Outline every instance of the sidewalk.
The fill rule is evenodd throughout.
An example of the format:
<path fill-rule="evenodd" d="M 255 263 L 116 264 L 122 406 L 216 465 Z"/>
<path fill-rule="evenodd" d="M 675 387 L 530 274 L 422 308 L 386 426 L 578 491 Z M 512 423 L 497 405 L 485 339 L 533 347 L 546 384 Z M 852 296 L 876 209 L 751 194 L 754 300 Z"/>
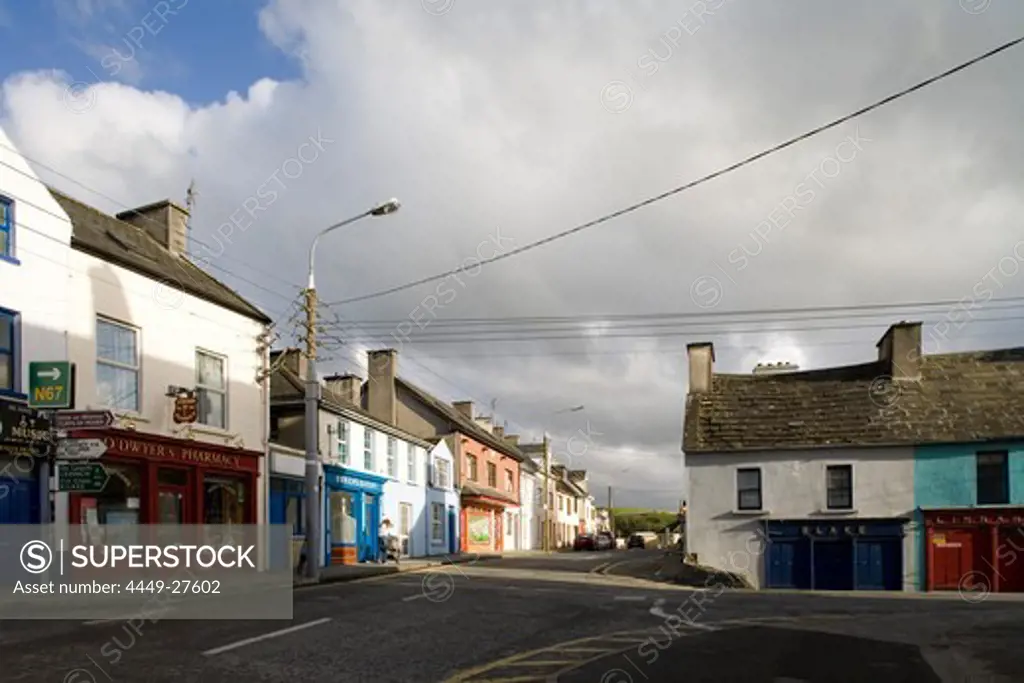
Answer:
<path fill-rule="evenodd" d="M 352 581 L 377 576 L 408 572 L 413 572 L 446 565 L 467 564 L 472 565 L 480 562 L 502 558 L 502 554 L 477 554 L 470 553 L 424 558 L 415 558 L 403 559 L 400 564 L 393 563 L 381 564 L 365 563 L 353 565 L 334 565 L 321 568 L 319 581 L 297 576 L 294 584 L 296 588 L 319 584 Z"/>

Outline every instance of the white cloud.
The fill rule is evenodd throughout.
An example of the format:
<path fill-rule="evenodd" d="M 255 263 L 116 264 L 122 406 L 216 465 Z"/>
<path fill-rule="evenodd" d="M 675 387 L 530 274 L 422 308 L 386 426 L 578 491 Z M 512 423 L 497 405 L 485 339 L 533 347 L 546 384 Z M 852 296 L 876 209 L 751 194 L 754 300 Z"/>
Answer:
<path fill-rule="evenodd" d="M 321 243 L 317 281 L 323 301 L 347 298 L 449 269 L 464 260 L 497 227 L 521 245 L 702 175 L 979 54 L 1010 36 L 1024 9 L 1007 3 L 973 16 L 952 5 L 901 5 L 864 12 L 839 1 L 778 6 L 730 2 L 693 35 L 684 35 L 654 75 L 644 75 L 636 61 L 680 20 L 680 10 L 645 1 L 621 7 L 521 2 L 506 6 L 459 3 L 440 17 L 410 5 L 273 0 L 259 14 L 260 27 L 284 54 L 304 54 L 304 79 L 294 82 L 256 81 L 245 94 L 225 93 L 219 102 L 191 105 L 176 95 L 105 82 L 64 95 L 68 77 L 51 71 L 12 75 L 5 81 L 3 125 L 24 152 L 119 201 L 119 206 L 56 177 L 55 184 L 108 211 L 182 194 L 193 176 L 202 194 L 195 213 L 195 234 L 209 245 L 232 215 L 318 130 L 332 141 L 246 230 L 236 230 L 213 263 L 285 294 L 279 299 L 228 277 L 229 283 L 280 314 L 295 291 L 257 271 L 301 284 L 309 240 L 318 229 L 394 195 L 404 201 L 402 212 L 331 235 Z M 443 318 L 701 311 L 690 299 L 691 282 L 701 274 L 717 275 L 723 287 L 718 310 L 961 298 L 1017 243 L 1024 165 L 1017 129 L 1024 107 L 1016 80 L 1023 57 L 1017 48 L 845 126 L 663 202 L 549 246 L 488 267 L 438 314 Z M 719 344 L 718 366 L 747 372 L 759 360 L 794 360 L 804 367 L 869 360 L 886 321 L 875 327 L 835 333 L 781 330 L 777 338 L 743 335 L 763 353 L 731 348 L 729 325 L 679 326 L 680 338 L 620 339 L 609 330 L 585 340 L 451 345 L 425 343 L 434 326 L 402 347 L 401 372 L 446 398 L 501 399 L 498 413 L 526 435 L 548 429 L 565 438 L 589 422 L 602 436 L 586 465 L 598 486 L 664 489 L 681 480 L 678 452 L 686 376 L 684 343 L 707 337 Z M 858 129 L 873 141 L 740 271 L 717 270 L 812 170 Z M 356 320 L 405 320 L 436 285 L 342 309 Z M 616 79 L 632 84 L 632 106 L 614 115 L 601 102 L 602 89 Z M 1004 344 L 1013 337 L 980 327 L 963 345 Z M 356 363 L 367 339 L 325 353 Z M 621 474 L 620 461 L 647 458 L 647 467 Z M 551 417 L 552 412 L 582 403 L 586 414 Z M 998 295 L 1021 293 L 1021 284 L 1011 277 Z M 657 495 L 670 508 L 681 496 Z"/>

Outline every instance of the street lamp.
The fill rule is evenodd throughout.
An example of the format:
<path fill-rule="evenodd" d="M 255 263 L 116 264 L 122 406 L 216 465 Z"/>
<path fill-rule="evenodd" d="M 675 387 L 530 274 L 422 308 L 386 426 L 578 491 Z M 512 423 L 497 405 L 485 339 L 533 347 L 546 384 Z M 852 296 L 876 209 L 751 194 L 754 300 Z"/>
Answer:
<path fill-rule="evenodd" d="M 319 240 L 326 234 L 367 217 L 387 216 L 398 211 L 401 205 L 397 199 L 390 199 L 358 215 L 329 226 L 315 236 L 309 250 L 308 273 L 308 285 L 305 291 L 307 374 L 305 384 L 305 456 L 306 466 L 305 477 L 306 499 L 305 503 L 306 517 L 306 577 L 314 580 L 319 578 L 319 562 L 321 557 L 319 469 L 318 445 L 319 441 L 318 413 L 320 386 L 316 369 L 316 332 L 317 298 L 315 286 L 315 256 Z"/>
<path fill-rule="evenodd" d="M 551 467 L 550 446 L 547 432 L 545 431 L 543 437 L 544 463 L 545 484 L 544 489 L 544 533 L 543 544 L 545 552 L 551 552 L 552 540 L 553 523 L 551 519 Z M 585 409 L 585 405 L 580 405 L 552 412 L 552 415 L 557 415 L 569 412 L 579 412 Z"/>

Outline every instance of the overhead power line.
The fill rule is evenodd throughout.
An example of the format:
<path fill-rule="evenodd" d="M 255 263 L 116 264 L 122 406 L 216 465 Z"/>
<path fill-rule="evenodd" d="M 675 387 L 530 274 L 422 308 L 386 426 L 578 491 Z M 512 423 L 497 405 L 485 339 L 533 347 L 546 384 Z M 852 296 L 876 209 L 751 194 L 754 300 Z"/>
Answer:
<path fill-rule="evenodd" d="M 1022 36 L 950 69 L 823 125 L 817 127 L 719 170 L 614 212 L 564 231 L 480 261 L 473 267 L 478 267 L 515 256 L 567 237 L 668 198 L 731 172 L 828 130 L 836 127 L 952 75 L 1019 44 L 1024 41 Z M 326 302 L 327 306 L 339 306 L 378 298 L 450 277 L 463 272 L 462 268 L 456 268 L 438 274 L 368 294 L 332 302 Z"/>

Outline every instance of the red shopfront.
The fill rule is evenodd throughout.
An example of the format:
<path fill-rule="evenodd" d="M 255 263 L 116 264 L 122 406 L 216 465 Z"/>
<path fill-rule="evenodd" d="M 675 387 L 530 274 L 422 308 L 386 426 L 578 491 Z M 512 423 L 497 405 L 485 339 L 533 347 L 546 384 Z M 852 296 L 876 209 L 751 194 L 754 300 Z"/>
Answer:
<path fill-rule="evenodd" d="M 1024 592 L 1024 507 L 1008 507 L 980 510 L 923 510 L 925 527 L 926 590 L 968 590 L 982 584 L 992 592 Z"/>
<path fill-rule="evenodd" d="M 118 430 L 108 430 L 101 433 L 93 431 L 70 434 L 74 438 L 103 438 L 108 449 L 100 461 L 107 470 L 109 477 L 102 492 L 69 494 L 69 521 L 73 524 L 256 524 L 256 495 L 261 453 L 200 442 Z"/>

